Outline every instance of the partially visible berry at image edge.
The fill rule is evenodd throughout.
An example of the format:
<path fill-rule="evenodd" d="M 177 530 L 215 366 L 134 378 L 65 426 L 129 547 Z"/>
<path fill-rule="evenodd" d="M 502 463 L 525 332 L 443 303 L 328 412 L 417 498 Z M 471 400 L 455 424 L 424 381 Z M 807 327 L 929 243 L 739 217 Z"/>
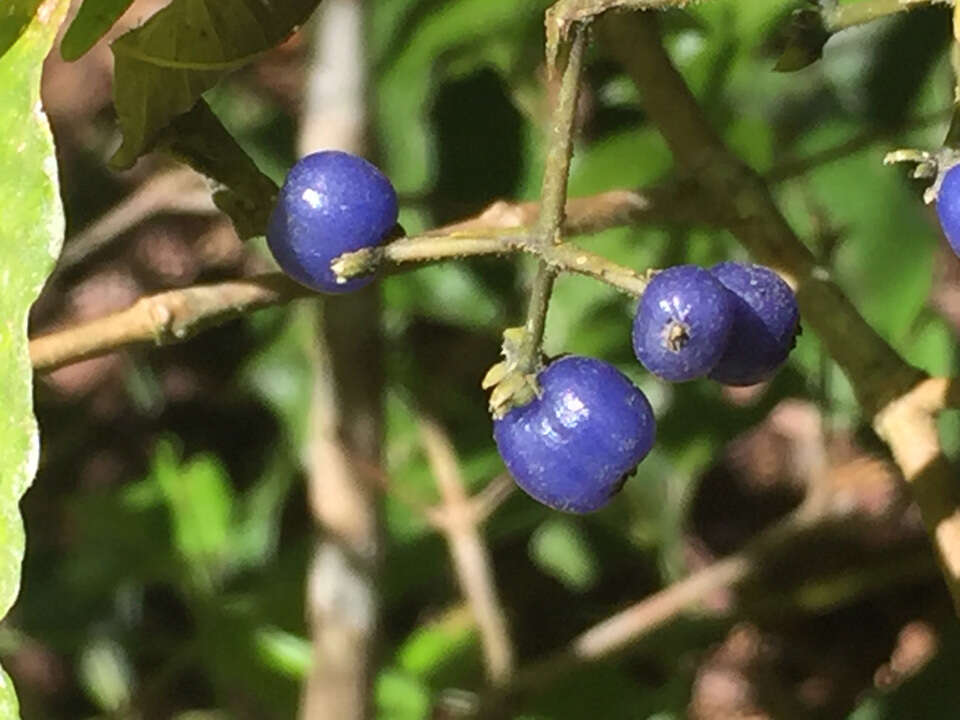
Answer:
<path fill-rule="evenodd" d="M 960 256 L 960 165 L 954 165 L 947 170 L 943 177 L 937 195 L 936 208 L 942 230 L 954 253 Z"/>

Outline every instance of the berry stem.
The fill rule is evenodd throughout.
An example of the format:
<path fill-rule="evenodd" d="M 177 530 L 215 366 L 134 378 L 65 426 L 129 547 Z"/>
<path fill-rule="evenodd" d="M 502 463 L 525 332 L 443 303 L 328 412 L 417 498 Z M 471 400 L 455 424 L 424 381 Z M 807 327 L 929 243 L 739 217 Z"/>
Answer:
<path fill-rule="evenodd" d="M 561 243 L 561 227 L 564 221 L 574 125 L 587 37 L 587 23 L 576 23 L 570 33 L 568 58 L 563 73 L 554 112 L 541 192 L 540 212 L 535 228 L 532 244 L 541 251 Z M 542 256 L 531 289 L 524 335 L 516 370 L 525 373 L 535 373 L 540 367 L 541 350 L 548 309 L 557 269 Z"/>
<path fill-rule="evenodd" d="M 415 236 L 399 239 L 381 247 L 362 250 L 342 255 L 331 264 L 340 277 L 347 279 L 383 268 L 387 272 L 398 272 L 408 265 L 474 256 L 503 255 L 524 252 L 538 257 L 556 272 L 566 272 L 591 277 L 633 296 L 641 296 L 648 282 L 648 273 L 641 273 L 572 244 L 540 246 L 532 242 L 531 235 L 516 227 L 511 232 L 497 235 L 467 235 L 463 234 Z"/>
<path fill-rule="evenodd" d="M 560 230 L 564 221 L 570 161 L 572 154 L 573 134 L 587 35 L 587 26 L 579 22 L 572 29 L 570 37 L 570 47 L 566 66 L 563 73 L 555 107 L 542 184 L 540 210 L 536 227 L 536 231 L 540 244 L 560 244 Z"/>
<path fill-rule="evenodd" d="M 541 259 L 539 263 L 530 294 L 526 321 L 524 327 L 525 331 L 516 369 L 523 373 L 534 373 L 539 369 L 541 362 L 540 357 L 548 307 L 557 271 Z"/>

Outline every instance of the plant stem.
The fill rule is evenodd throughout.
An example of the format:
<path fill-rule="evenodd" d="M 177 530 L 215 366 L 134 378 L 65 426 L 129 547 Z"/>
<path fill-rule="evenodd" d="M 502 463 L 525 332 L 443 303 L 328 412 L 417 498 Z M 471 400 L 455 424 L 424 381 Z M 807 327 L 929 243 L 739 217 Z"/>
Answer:
<path fill-rule="evenodd" d="M 520 359 L 517 368 L 520 372 L 527 374 L 534 373 L 539 369 L 542 343 L 550 298 L 557 271 L 542 260 L 538 263 L 537 272 L 530 293 L 523 343 L 519 355 Z"/>
<path fill-rule="evenodd" d="M 586 41 L 587 29 L 586 24 L 576 24 L 571 31 L 570 48 L 553 115 L 553 122 L 546 159 L 541 194 L 540 212 L 536 228 L 540 244 L 560 244 L 559 233 L 564 221 L 570 160 L 572 155 L 573 134 Z"/>
<path fill-rule="evenodd" d="M 561 230 L 564 220 L 574 124 L 586 43 L 587 23 L 577 23 L 571 31 L 568 59 L 563 74 L 554 112 L 541 192 L 540 210 L 533 239 L 533 244 L 539 251 L 561 243 Z M 524 373 L 535 373 L 539 366 L 547 312 L 557 270 L 542 257 L 532 286 L 523 342 L 519 356 L 517 369 Z"/>

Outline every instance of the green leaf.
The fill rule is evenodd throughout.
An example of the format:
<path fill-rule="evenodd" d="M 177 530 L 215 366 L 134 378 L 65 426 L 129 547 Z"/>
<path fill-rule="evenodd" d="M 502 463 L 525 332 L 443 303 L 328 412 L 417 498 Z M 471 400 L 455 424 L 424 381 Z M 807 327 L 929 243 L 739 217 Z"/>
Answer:
<path fill-rule="evenodd" d="M 381 672 L 377 678 L 375 690 L 375 700 L 379 718 L 390 718 L 394 720 L 424 720 L 429 717 L 430 699 L 427 689 L 415 679 L 394 669 L 388 669 Z"/>
<path fill-rule="evenodd" d="M 152 147 L 159 133 L 175 118 L 191 109 L 203 93 L 229 73 L 245 65 L 283 41 L 308 18 L 321 0 L 174 0 L 141 27 L 123 35 L 111 45 L 115 58 L 114 101 L 124 141 L 111 162 L 119 168 L 127 168 Z"/>
<path fill-rule="evenodd" d="M 174 542 L 180 554 L 190 567 L 195 579 L 204 588 L 209 588 L 218 578 L 228 556 L 234 499 L 225 471 L 217 459 L 209 455 L 199 455 L 181 465 L 174 448 L 169 442 L 160 442 L 156 448 L 152 475 L 162 490 L 172 517 Z"/>
<path fill-rule="evenodd" d="M 97 43 L 133 3 L 133 0 L 87 0 L 81 6 L 60 43 L 60 54 L 64 60 L 74 61 L 84 54 Z"/>
<path fill-rule="evenodd" d="M 535 532 L 531 539 L 530 548 L 531 560 L 544 571 L 574 591 L 584 591 L 590 589 L 598 581 L 599 573 L 597 559 L 580 527 L 575 522 L 565 519 L 550 519 L 543 523 Z"/>
<path fill-rule="evenodd" d="M 82 650 L 79 661 L 79 669 L 80 683 L 90 698 L 103 711 L 109 713 L 117 713 L 130 702 L 134 682 L 133 671 L 124 648 L 114 639 L 102 636 L 93 638 Z"/>
<path fill-rule="evenodd" d="M 40 107 L 40 80 L 43 61 L 50 49 L 68 4 L 66 0 L 48 0 L 16 41 L 0 59 L 0 216 L 2 223 L 0 237 L 0 405 L 0 533 L 0 616 L 5 616 L 15 599 L 19 588 L 25 538 L 18 503 L 35 476 L 39 455 L 38 430 L 32 410 L 32 369 L 28 355 L 27 313 L 56 261 L 63 240 L 64 224 L 53 139 L 45 116 Z M 17 702 L 10 679 L 0 671 L 0 717 L 17 718 Z"/>
<path fill-rule="evenodd" d="M 457 657 L 473 646 L 476 640 L 475 628 L 472 618 L 467 612 L 458 609 L 447 613 L 433 621 L 417 628 L 404 642 L 397 652 L 397 664 L 405 673 L 418 678 L 427 679 L 439 672 L 445 664 L 455 662 Z"/>
<path fill-rule="evenodd" d="M 61 43 L 61 55 L 65 60 L 74 61 L 83 55 L 98 42 L 132 4 L 134 0 L 86 0 L 80 8 L 76 16 L 65 34 Z"/>
<path fill-rule="evenodd" d="M 171 125 L 161 133 L 158 142 L 159 147 L 214 181 L 213 200 L 217 207 L 230 217 L 241 240 L 264 235 L 278 190 L 277 185 L 260 170 L 220 121 L 204 100 L 200 100 L 190 111 L 174 120 Z"/>
<path fill-rule="evenodd" d="M 254 636 L 254 643 L 261 663 L 281 674 L 300 681 L 308 675 L 312 662 L 312 645 L 308 639 L 289 633 L 274 627 L 265 627 L 257 630 Z"/>
<path fill-rule="evenodd" d="M 0 56 L 4 55 L 20 37 L 26 29 L 37 10 L 41 0 L 7 0 L 7 7 L 0 11 Z"/>

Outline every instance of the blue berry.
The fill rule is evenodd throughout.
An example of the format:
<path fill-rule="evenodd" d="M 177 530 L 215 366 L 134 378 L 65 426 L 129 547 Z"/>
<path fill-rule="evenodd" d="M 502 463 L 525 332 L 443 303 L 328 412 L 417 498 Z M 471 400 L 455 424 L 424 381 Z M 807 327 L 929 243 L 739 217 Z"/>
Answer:
<path fill-rule="evenodd" d="M 567 356 L 552 363 L 537 376 L 541 394 L 526 405 L 514 408 L 494 422 L 494 436 L 499 452 L 516 483 L 533 498 L 554 509 L 577 513 L 596 511 L 608 502 L 651 449 L 655 435 L 655 421 L 651 407 L 644 394 L 622 373 L 607 363 L 587 357 Z"/>
<path fill-rule="evenodd" d="M 960 256 L 960 165 L 954 165 L 944 173 L 937 195 L 936 208 L 942 229 L 954 253 Z"/>
<path fill-rule="evenodd" d="M 710 373 L 711 378 L 727 385 L 750 385 L 769 379 L 784 362 L 795 343 L 799 320 L 799 313 L 795 296 L 791 289 L 775 272 L 761 265 L 724 262 L 713 267 L 710 271 L 734 297 L 735 308 L 733 329 L 724 354 Z"/>
<path fill-rule="evenodd" d="M 269 222 L 267 240 L 270 250 L 282 270 L 301 284 L 324 293 L 345 293 L 372 283 L 372 276 L 358 277 L 339 284 L 330 266 L 332 260 L 344 253 L 378 245 L 384 240 L 396 225 L 398 214 L 396 195 L 391 183 L 374 165 L 359 157 L 341 151 L 324 151 L 306 156 L 296 163 L 287 175 Z"/>
<path fill-rule="evenodd" d="M 633 348 L 638 359 L 650 372 L 666 380 L 675 382 L 691 380 L 706 375 L 715 367 L 727 345 L 734 319 L 734 301 L 730 294 L 708 271 L 693 265 L 680 265 L 661 271 L 654 276 L 642 296 L 634 319 L 632 335 Z"/>

